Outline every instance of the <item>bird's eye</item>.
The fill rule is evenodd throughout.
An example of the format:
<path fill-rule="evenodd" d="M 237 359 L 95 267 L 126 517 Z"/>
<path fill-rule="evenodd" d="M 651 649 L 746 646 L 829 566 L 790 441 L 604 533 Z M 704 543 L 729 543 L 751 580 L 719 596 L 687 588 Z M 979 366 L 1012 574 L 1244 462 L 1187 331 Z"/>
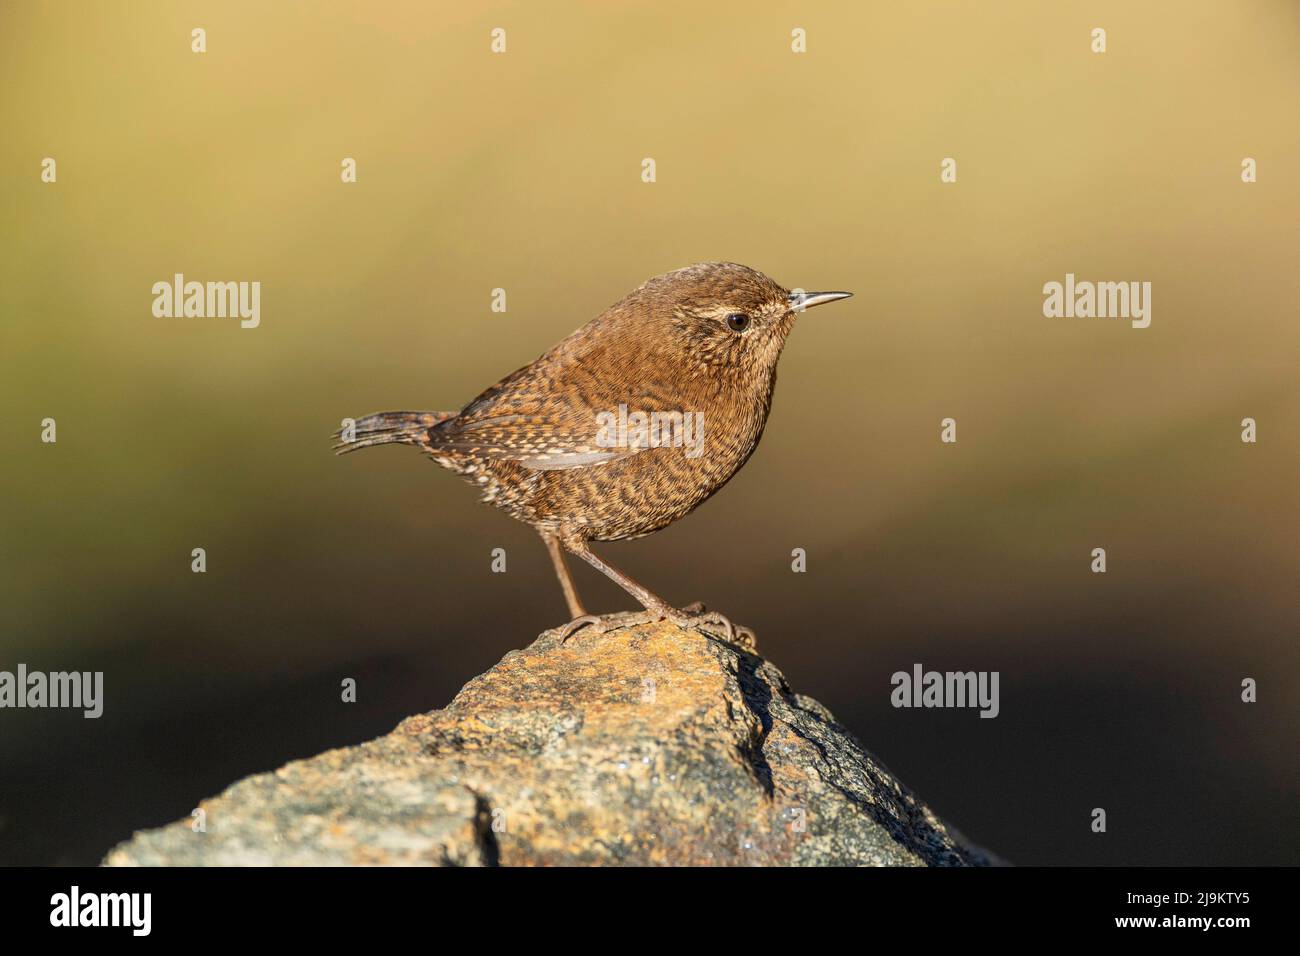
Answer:
<path fill-rule="evenodd" d="M 734 313 L 727 316 L 727 324 L 732 331 L 739 333 L 743 332 L 749 327 L 750 321 L 749 316 L 739 313 Z"/>

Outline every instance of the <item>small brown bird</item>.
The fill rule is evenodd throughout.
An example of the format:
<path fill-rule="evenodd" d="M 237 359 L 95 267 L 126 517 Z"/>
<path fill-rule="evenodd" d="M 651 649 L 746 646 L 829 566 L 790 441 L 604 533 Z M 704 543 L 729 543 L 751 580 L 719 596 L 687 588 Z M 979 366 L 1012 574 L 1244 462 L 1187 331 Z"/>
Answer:
<path fill-rule="evenodd" d="M 792 293 L 753 269 L 733 263 L 698 263 L 651 279 L 531 363 L 498 382 L 458 412 L 380 412 L 357 420 L 353 429 L 340 431 L 339 453 L 387 443 L 411 444 L 480 488 L 482 499 L 535 528 L 546 542 L 572 618 L 564 638 L 586 624 L 605 629 L 600 618 L 588 614 L 568 573 L 563 551 L 577 555 L 621 586 L 645 608 L 649 620 L 669 619 L 687 628 L 703 621 L 724 627 L 730 640 L 737 632 L 725 615 L 705 613 L 701 604 L 679 611 L 591 551 L 590 542 L 629 539 L 646 535 L 684 517 L 721 488 L 751 456 L 761 438 L 770 408 L 779 356 L 799 311 L 850 296 L 847 292 Z"/>

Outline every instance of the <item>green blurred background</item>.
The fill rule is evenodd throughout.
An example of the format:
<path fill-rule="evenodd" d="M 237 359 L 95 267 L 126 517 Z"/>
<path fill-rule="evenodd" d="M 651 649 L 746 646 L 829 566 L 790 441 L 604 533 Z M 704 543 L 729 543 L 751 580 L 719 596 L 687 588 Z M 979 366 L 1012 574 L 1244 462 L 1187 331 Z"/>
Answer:
<path fill-rule="evenodd" d="M 134 829 L 173 820 L 238 776 L 389 730 L 403 715 L 444 705 L 463 682 L 567 616 L 544 550 L 530 530 L 475 502 L 472 490 L 405 448 L 334 459 L 327 436 L 342 418 L 384 408 L 456 408 L 654 274 L 706 258 L 746 262 L 790 287 L 852 289 L 855 299 L 802 317 L 786 351 L 765 443 L 734 483 L 683 524 L 602 552 L 671 601 L 703 600 L 758 630 L 761 649 L 967 836 L 1018 863 L 1297 863 L 1299 346 L 1300 8 L 1293 2 L 770 4 L 583 4 L 9 3 L 0 8 L 2 405 L 0 668 L 105 670 L 107 711 L 98 722 L 60 711 L 0 711 L 0 863 L 91 863 Z M 1001 671 L 1001 716 L 891 709 L 889 674 L 913 665 Z M 261 328 L 243 331 L 233 320 L 153 318 L 151 285 L 179 271 L 191 279 L 261 281 Z M 1043 318 L 1041 286 L 1070 272 L 1082 279 L 1152 281 L 1153 323 Z M 628 608 L 628 598 L 585 568 L 578 584 L 596 610 Z M 359 679 L 359 703 L 339 703 L 341 678 Z M 1242 677 L 1259 680 L 1260 703 L 1239 702 Z M 1091 834 L 1089 811 L 1106 807 L 1111 831 Z M 1259 420 L 1258 445 L 1238 440 L 1244 416 Z M 1107 548 L 1109 573 L 1089 573 L 1090 550 Z M 507 29 L 508 53 L 489 53 L 489 30 Z M 958 183 L 939 183 L 940 160 L 958 159 Z M 937 439 L 945 416 L 959 421 L 955 447 Z M 58 419 L 57 445 L 39 442 L 44 417 Z M 808 549 L 808 573 L 790 573 L 793 547 Z M 58 184 L 39 181 L 44 156 L 58 160 Z M 342 158 L 357 158 L 358 183 L 340 183 Z M 1092 54 L 1089 32 L 1107 28 L 1109 52 Z M 1259 161 L 1259 183 L 1239 181 L 1245 156 Z M 490 573 L 494 547 L 507 548 L 509 573 Z M 808 53 L 790 52 L 791 28 L 807 29 Z M 641 158 L 656 158 L 658 183 L 640 182 Z M 193 547 L 207 549 L 208 573 L 190 573 Z M 207 29 L 207 54 L 189 51 L 194 26 Z M 507 289 L 509 312 L 488 310 L 494 287 Z"/>

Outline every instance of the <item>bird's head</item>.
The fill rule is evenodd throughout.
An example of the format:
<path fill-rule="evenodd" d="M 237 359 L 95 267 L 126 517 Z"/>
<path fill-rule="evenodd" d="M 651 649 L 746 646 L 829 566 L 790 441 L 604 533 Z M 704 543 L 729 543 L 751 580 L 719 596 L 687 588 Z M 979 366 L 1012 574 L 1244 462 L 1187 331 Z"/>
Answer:
<path fill-rule="evenodd" d="M 807 308 L 849 297 L 851 293 L 790 291 L 754 269 L 734 263 L 710 262 L 690 266 L 653 278 L 632 294 L 638 304 L 666 334 L 669 346 L 679 353 L 683 362 L 712 374 L 752 378 L 773 370 L 797 315 Z"/>

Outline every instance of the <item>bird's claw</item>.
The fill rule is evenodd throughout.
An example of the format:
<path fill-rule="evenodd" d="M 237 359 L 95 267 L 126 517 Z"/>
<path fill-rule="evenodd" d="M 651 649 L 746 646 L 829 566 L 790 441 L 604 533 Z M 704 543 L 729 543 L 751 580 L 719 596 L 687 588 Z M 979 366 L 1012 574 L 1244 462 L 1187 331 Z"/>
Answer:
<path fill-rule="evenodd" d="M 753 651 L 757 649 L 755 632 L 750 628 L 733 624 L 727 616 L 719 612 L 701 611 L 692 615 L 687 626 L 694 626 L 697 630 L 700 623 L 710 624 L 722 629 L 727 642 L 739 645 Z"/>
<path fill-rule="evenodd" d="M 593 626 L 600 634 L 612 629 L 606 626 L 604 619 L 597 615 L 583 615 L 571 621 L 560 630 L 560 643 L 564 643 L 577 631 L 587 626 Z"/>
<path fill-rule="evenodd" d="M 647 611 L 633 616 L 622 616 L 617 620 L 610 620 L 602 616 L 589 614 L 573 619 L 560 630 L 560 643 L 564 643 L 575 633 L 585 627 L 591 627 L 597 634 L 605 634 L 616 630 L 655 623 L 664 619 L 664 615 Z"/>
<path fill-rule="evenodd" d="M 715 625 L 724 629 L 726 641 L 735 643 L 752 650 L 757 650 L 755 632 L 750 628 L 733 624 L 726 615 L 716 611 L 710 612 L 702 601 L 696 601 L 683 607 L 680 612 L 692 616 L 687 623 L 677 622 L 682 626 L 690 627 L 697 626 L 701 622 Z"/>

